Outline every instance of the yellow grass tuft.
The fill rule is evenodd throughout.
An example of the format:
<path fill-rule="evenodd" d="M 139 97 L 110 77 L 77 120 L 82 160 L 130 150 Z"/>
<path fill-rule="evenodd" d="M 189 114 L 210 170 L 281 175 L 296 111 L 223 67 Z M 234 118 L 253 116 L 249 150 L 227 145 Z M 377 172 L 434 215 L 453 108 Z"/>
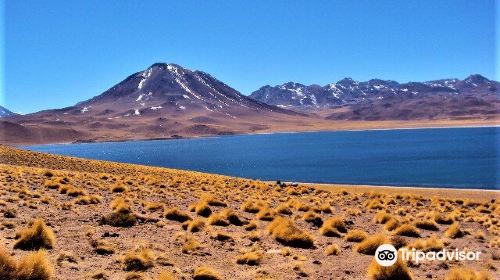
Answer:
<path fill-rule="evenodd" d="M 415 248 L 417 250 L 421 250 L 425 252 L 432 251 L 439 251 L 443 249 L 444 247 L 444 243 L 435 236 L 431 236 L 430 238 L 426 239 L 419 239 L 408 245 L 408 248 L 411 249 Z"/>
<path fill-rule="evenodd" d="M 133 251 L 126 254 L 124 258 L 123 262 L 125 266 L 125 270 L 130 271 L 143 271 L 148 269 L 154 266 L 154 261 L 156 257 L 154 253 L 151 249 L 146 248 L 142 248 L 137 251 Z"/>
<path fill-rule="evenodd" d="M 165 218 L 169 220 L 180 222 L 182 222 L 181 223 L 192 219 L 186 212 L 182 211 L 177 208 L 173 208 L 171 209 L 167 209 L 165 212 Z"/>
<path fill-rule="evenodd" d="M 252 252 L 247 252 L 237 258 L 237 264 L 243 264 L 253 266 L 259 265 L 261 262 L 263 257 L 263 253 L 258 251 L 250 251 Z"/>
<path fill-rule="evenodd" d="M 385 267 L 380 265 L 373 259 L 370 264 L 368 268 L 368 278 L 372 280 L 409 280 L 413 279 L 411 274 L 408 269 L 405 263 L 399 257 L 395 264 L 391 266 Z"/>
<path fill-rule="evenodd" d="M 393 232 L 393 234 L 400 236 L 415 237 L 420 237 L 420 233 L 416 227 L 412 225 L 408 224 L 403 224 L 395 229 Z"/>
<path fill-rule="evenodd" d="M 445 278 L 445 280 L 490 280 L 494 279 L 485 271 L 477 272 L 469 268 L 461 267 L 460 267 L 452 269 Z"/>
<path fill-rule="evenodd" d="M 11 280 L 48 280 L 53 278 L 53 268 L 47 259 L 45 252 L 42 250 L 26 255 L 18 262 L 9 255 L 4 249 L 0 247 L 0 279 Z"/>
<path fill-rule="evenodd" d="M 326 247 L 324 252 L 326 256 L 334 255 L 338 255 L 340 252 L 340 248 L 337 244 L 333 244 Z"/>
<path fill-rule="evenodd" d="M 345 236 L 345 240 L 351 242 L 360 242 L 364 240 L 368 237 L 368 235 L 365 231 L 356 229 L 348 232 Z"/>
<path fill-rule="evenodd" d="M 380 233 L 368 237 L 358 244 L 355 248 L 358 253 L 369 255 L 374 255 L 377 248 L 381 245 L 387 243 L 388 239 L 384 234 Z"/>
<path fill-rule="evenodd" d="M 293 247 L 304 248 L 312 248 L 314 245 L 314 241 L 310 234 L 301 230 L 294 225 L 292 221 L 282 217 L 277 217 L 268 225 L 268 232 L 279 242 L 287 246 Z"/>
<path fill-rule="evenodd" d="M 460 228 L 459 224 L 457 223 L 453 223 L 444 233 L 444 235 L 449 238 L 455 239 L 456 238 L 460 238 L 464 236 L 465 234 Z"/>
<path fill-rule="evenodd" d="M 21 230 L 16 236 L 18 240 L 14 245 L 14 249 L 29 250 L 48 249 L 52 249 L 54 245 L 55 241 L 55 236 L 52 230 L 44 223 L 42 219 L 37 219 L 32 222 L 31 227 Z"/>
<path fill-rule="evenodd" d="M 415 222 L 415 226 L 418 228 L 426 230 L 434 231 L 438 231 L 439 229 L 439 228 L 435 221 L 430 219 L 423 219 L 425 220 L 420 220 Z"/>
<path fill-rule="evenodd" d="M 332 237 L 340 237 L 341 233 L 345 233 L 347 232 L 346 225 L 343 219 L 338 217 L 334 217 L 327 219 L 323 224 L 320 229 L 320 233 L 325 236 Z"/>
<path fill-rule="evenodd" d="M 219 280 L 223 279 L 219 276 L 218 272 L 211 268 L 204 266 L 200 267 L 198 267 L 194 272 L 193 280 Z"/>

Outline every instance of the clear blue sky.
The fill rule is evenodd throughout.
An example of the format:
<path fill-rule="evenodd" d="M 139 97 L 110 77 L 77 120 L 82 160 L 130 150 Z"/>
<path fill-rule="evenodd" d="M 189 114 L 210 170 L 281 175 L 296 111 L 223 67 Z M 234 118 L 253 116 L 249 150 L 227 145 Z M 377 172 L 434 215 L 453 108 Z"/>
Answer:
<path fill-rule="evenodd" d="M 26 113 L 44 109 L 68 106 L 99 94 L 132 73 L 142 70 L 155 62 L 173 62 L 188 68 L 206 71 L 247 95 L 265 84 L 277 85 L 287 81 L 323 85 L 347 77 L 363 81 L 372 78 L 393 79 L 401 82 L 426 80 L 450 77 L 463 78 L 472 73 L 478 73 L 490 78 L 499 78 L 495 71 L 496 51 L 495 39 L 499 34 L 495 27 L 495 18 L 499 13 L 494 0 L 370 1 L 292 1 L 242 1 L 129 1 L 91 0 L 67 1 L 0 0 L 2 4 L 2 41 L 4 56 L 1 61 L 2 91 L 0 104 L 15 111 Z"/>

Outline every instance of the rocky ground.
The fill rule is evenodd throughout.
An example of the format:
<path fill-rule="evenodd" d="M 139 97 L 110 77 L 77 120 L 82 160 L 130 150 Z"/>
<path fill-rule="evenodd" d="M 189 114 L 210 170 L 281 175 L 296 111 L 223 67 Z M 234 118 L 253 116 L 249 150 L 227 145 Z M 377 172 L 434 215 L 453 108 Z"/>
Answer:
<path fill-rule="evenodd" d="M 0 278 L 27 279 L 134 279 L 438 279 L 499 279 L 500 237 L 498 192 L 468 192 L 454 191 L 452 195 L 435 196 L 432 192 L 411 192 L 410 188 L 400 192 L 396 189 L 360 188 L 282 184 L 162 168 L 72 158 L 31 152 L 0 145 Z M 453 262 L 398 263 L 393 270 L 384 269 L 372 263 L 374 250 L 380 243 L 391 243 L 396 246 L 429 250 L 464 248 L 483 252 L 479 261 Z M 468 275 L 474 278 L 460 278 Z"/>

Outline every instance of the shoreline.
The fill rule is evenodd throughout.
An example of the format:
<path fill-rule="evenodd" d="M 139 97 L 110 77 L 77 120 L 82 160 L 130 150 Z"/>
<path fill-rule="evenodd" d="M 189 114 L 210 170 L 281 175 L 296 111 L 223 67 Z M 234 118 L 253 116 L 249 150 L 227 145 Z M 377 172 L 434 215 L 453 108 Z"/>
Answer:
<path fill-rule="evenodd" d="M 18 144 L 0 143 L 1 144 L 7 145 L 19 148 L 22 147 L 37 146 L 60 145 L 73 145 L 86 144 L 109 143 L 129 142 L 150 141 L 159 141 L 182 140 L 187 140 L 205 138 L 216 138 L 238 136 L 270 135 L 277 134 L 286 134 L 309 133 L 332 132 L 353 132 L 376 131 L 385 131 L 408 130 L 431 129 L 452 129 L 475 128 L 500 128 L 500 124 L 496 125 L 487 124 L 483 125 L 458 125 L 454 126 L 452 125 L 442 126 L 436 125 L 438 126 L 417 126 L 376 128 L 354 129 L 328 129 L 308 130 L 300 131 L 302 130 L 281 131 L 246 133 L 240 133 L 220 135 L 204 135 L 180 137 L 172 137 L 160 138 L 156 137 L 150 138 L 128 139 L 121 139 L 101 141 L 77 142 L 78 141 L 68 142 L 33 144 Z"/>

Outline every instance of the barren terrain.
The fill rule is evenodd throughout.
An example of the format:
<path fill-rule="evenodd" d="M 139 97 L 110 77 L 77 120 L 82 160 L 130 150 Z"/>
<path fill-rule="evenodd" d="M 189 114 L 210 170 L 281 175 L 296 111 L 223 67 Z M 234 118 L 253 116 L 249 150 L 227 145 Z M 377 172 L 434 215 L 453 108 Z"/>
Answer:
<path fill-rule="evenodd" d="M 0 279 L 139 279 L 450 279 L 499 279 L 500 237 L 498 191 L 421 190 L 376 187 L 295 185 L 276 182 L 264 182 L 195 172 L 81 159 L 31 152 L 0 145 L 0 212 L 2 217 L 0 227 Z M 374 250 L 380 243 L 387 243 L 425 250 L 464 248 L 483 252 L 479 262 L 428 262 L 419 264 L 398 262 L 397 269 L 384 269 L 372 262 Z"/>

